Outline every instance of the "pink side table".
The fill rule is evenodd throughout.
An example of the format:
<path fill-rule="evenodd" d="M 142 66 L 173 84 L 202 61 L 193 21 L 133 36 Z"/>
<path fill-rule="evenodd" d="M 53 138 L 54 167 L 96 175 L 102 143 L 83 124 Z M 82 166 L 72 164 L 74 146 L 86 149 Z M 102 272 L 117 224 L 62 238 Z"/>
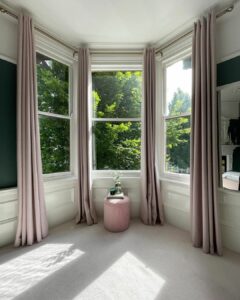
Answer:
<path fill-rule="evenodd" d="M 104 203 L 104 226 L 108 231 L 115 232 L 120 232 L 125 230 L 129 227 L 130 213 L 130 207 L 129 198 L 126 196 L 124 196 L 124 199 L 109 199 L 105 198 Z"/>

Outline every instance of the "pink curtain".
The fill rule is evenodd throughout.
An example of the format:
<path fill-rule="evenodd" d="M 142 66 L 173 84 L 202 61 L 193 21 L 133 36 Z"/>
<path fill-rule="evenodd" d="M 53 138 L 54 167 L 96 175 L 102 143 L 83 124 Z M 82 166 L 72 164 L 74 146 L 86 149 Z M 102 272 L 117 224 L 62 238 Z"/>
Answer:
<path fill-rule="evenodd" d="M 76 219 L 76 223 L 85 222 L 89 225 L 97 223 L 97 218 L 94 207 L 92 199 L 92 192 L 91 171 L 90 146 L 89 148 L 90 138 L 90 132 L 89 128 L 91 128 L 89 122 L 89 93 L 91 92 L 90 85 L 91 80 L 90 79 L 90 59 L 89 50 L 85 48 L 80 48 L 78 54 L 79 65 L 78 72 L 79 70 L 78 93 L 78 164 L 79 174 L 78 178 L 79 182 L 78 186 L 79 188 L 79 193 L 77 202 L 77 206 L 78 210 Z"/>
<path fill-rule="evenodd" d="M 212 12 L 207 18 L 203 18 L 194 25 L 193 46 L 193 85 L 192 108 L 192 122 L 191 153 L 191 205 L 192 227 L 192 239 L 194 247 L 202 247 L 204 252 L 214 254 L 212 253 L 222 254 L 222 248 L 219 219 L 218 198 L 218 148 L 217 111 L 216 84 L 215 40 L 215 16 Z"/>
<path fill-rule="evenodd" d="M 19 204 L 18 213 L 18 222 L 15 242 L 15 246 L 26 245 L 32 245 L 35 241 L 40 242 L 48 233 L 48 227 L 45 204 L 42 176 L 42 169 L 40 149 L 39 132 L 37 109 L 36 82 L 36 55 L 34 41 L 34 30 L 32 20 L 29 16 L 19 15 L 18 51 L 17 80 L 17 152 L 18 174 L 18 200 Z"/>
<path fill-rule="evenodd" d="M 156 123 L 156 70 L 155 49 L 150 48 L 145 50 L 144 57 L 144 118 L 142 134 L 142 168 L 141 172 L 142 180 L 142 192 L 141 215 L 142 221 L 146 224 L 153 225 L 157 222 L 162 223 L 164 222 L 163 213 L 163 207 L 161 199 L 159 179 L 157 175 L 156 159 L 155 150 L 156 146 L 155 137 L 156 129 L 155 131 Z"/>

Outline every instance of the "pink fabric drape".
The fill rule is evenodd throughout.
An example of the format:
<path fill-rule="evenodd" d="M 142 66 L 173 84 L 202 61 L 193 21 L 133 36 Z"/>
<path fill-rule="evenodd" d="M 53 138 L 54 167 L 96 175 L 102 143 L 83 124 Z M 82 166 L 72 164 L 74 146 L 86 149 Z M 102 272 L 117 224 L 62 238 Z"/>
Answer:
<path fill-rule="evenodd" d="M 80 48 L 78 54 L 79 65 L 78 72 L 79 70 L 78 93 L 78 164 L 79 172 L 78 181 L 79 193 L 77 202 L 77 206 L 78 210 L 76 219 L 76 223 L 85 222 L 89 225 L 97 223 L 97 217 L 95 212 L 94 205 L 92 200 L 92 196 L 91 167 L 91 163 L 89 151 L 90 149 L 89 144 L 90 140 L 89 121 L 89 103 L 90 83 L 90 59 L 89 50 L 85 48 Z"/>
<path fill-rule="evenodd" d="M 35 241 L 40 242 L 48 233 L 48 227 L 45 204 L 42 176 L 42 167 L 40 149 L 39 131 L 37 109 L 36 82 L 36 55 L 34 41 L 34 32 L 32 20 L 29 16 L 19 15 L 19 22 L 18 51 L 17 80 L 17 153 L 18 175 L 18 200 L 19 204 L 18 213 L 18 222 L 15 242 L 15 246 L 26 245 L 32 245 Z"/>
<path fill-rule="evenodd" d="M 191 206 L 192 228 L 192 239 L 194 247 L 202 247 L 204 252 L 214 254 L 212 253 L 222 254 L 222 248 L 219 219 L 218 198 L 218 148 L 217 111 L 216 82 L 215 41 L 215 13 L 210 13 L 207 18 L 203 18 L 194 25 L 193 46 L 193 85 L 192 108 L 191 167 Z"/>
<path fill-rule="evenodd" d="M 142 168 L 141 172 L 142 186 L 142 192 L 141 215 L 142 221 L 146 224 L 153 225 L 157 222 L 162 223 L 164 222 L 163 213 L 163 207 L 160 192 L 160 182 L 157 173 L 155 149 L 156 147 L 155 143 L 156 111 L 156 70 L 155 49 L 149 49 L 151 48 L 145 50 L 144 57 L 144 118 L 142 134 Z"/>

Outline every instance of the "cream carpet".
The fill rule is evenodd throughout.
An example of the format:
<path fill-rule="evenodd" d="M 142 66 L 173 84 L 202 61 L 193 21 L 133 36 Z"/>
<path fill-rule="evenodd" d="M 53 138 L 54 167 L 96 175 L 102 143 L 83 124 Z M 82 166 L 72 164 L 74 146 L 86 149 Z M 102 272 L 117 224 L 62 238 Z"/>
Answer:
<path fill-rule="evenodd" d="M 52 231 L 48 238 L 41 243 L 33 246 L 19 249 L 7 248 L 0 250 L 0 299 L 49 300 L 87 299 L 140 300 L 160 299 L 167 300 L 196 300 L 225 300 L 240 299 L 240 256 L 229 251 L 225 250 L 223 257 L 212 256 L 203 254 L 201 250 L 192 247 L 189 238 L 189 234 L 170 226 L 146 226 L 137 221 L 132 221 L 129 229 L 122 233 L 111 233 L 104 230 L 102 223 L 88 227 L 84 224 L 76 226 L 71 222 Z"/>

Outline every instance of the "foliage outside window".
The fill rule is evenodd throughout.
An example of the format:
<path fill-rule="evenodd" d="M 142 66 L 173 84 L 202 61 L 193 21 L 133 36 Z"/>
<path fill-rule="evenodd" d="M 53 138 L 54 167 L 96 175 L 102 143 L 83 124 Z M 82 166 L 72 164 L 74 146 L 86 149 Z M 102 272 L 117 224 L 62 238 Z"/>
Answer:
<path fill-rule="evenodd" d="M 93 169 L 100 170 L 139 170 L 141 157 L 141 113 L 142 91 L 142 72 L 138 71 L 106 71 L 102 72 L 92 72 L 93 92 L 93 156 Z"/>
<path fill-rule="evenodd" d="M 165 88 L 166 92 L 165 97 L 165 115 L 164 117 L 166 134 L 165 165 L 165 172 L 176 173 L 190 174 L 190 127 L 191 105 L 192 70 L 191 63 L 191 56 L 186 58 L 178 60 L 178 61 L 166 67 L 165 72 Z"/>
<path fill-rule="evenodd" d="M 43 172 L 45 174 L 70 171 L 70 122 L 69 97 L 69 67 L 66 65 L 44 55 L 38 53 L 36 54 L 37 64 L 37 77 L 38 99 L 38 109 L 40 132 L 41 154 L 42 158 Z"/>

